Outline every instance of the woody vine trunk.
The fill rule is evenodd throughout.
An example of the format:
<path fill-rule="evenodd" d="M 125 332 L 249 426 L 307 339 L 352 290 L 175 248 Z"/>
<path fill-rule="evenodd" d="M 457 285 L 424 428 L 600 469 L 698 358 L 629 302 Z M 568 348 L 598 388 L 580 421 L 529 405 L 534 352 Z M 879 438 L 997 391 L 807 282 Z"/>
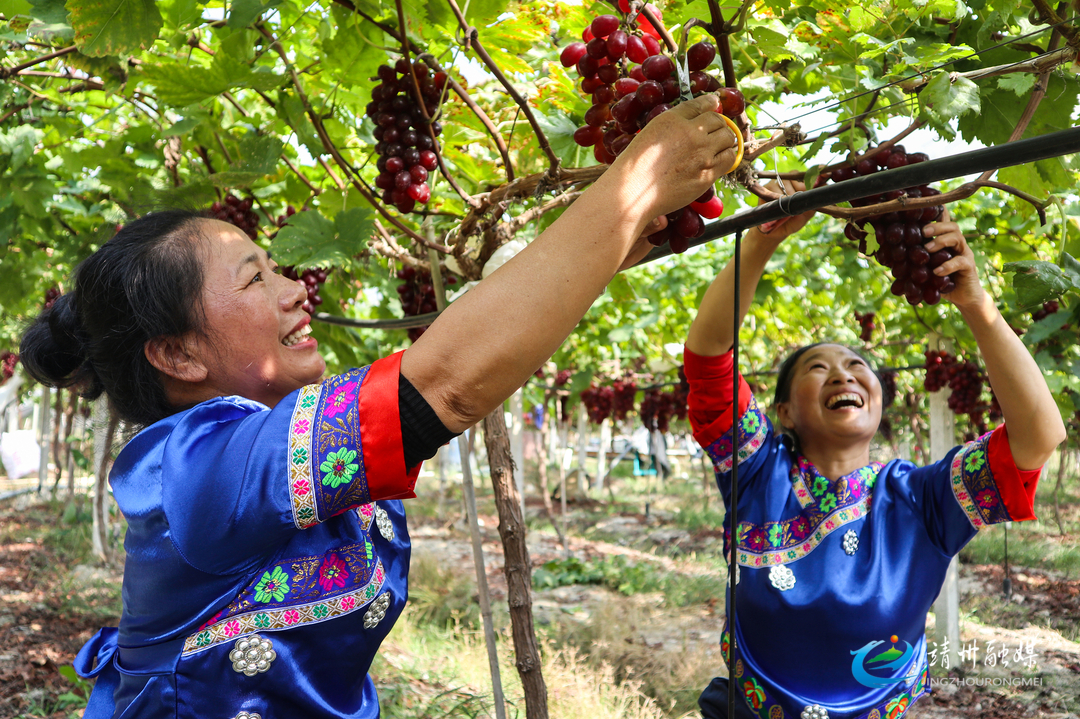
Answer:
<path fill-rule="evenodd" d="M 502 405 L 484 418 L 484 437 L 499 520 L 499 532 L 504 550 L 504 570 L 508 587 L 508 600 L 516 660 L 515 664 L 522 682 L 526 706 L 526 719 L 548 719 L 546 686 L 542 673 L 539 650 L 534 629 L 531 596 L 531 569 L 526 542 L 526 535 L 516 486 L 513 476 L 513 463 Z"/>

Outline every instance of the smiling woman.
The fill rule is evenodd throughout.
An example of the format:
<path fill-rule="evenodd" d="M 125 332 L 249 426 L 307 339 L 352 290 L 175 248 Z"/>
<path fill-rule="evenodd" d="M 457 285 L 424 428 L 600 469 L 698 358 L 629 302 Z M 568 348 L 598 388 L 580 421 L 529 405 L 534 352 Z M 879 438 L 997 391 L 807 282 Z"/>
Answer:
<path fill-rule="evenodd" d="M 924 468 L 906 461 L 870 462 L 870 445 L 890 397 L 883 397 L 881 380 L 863 357 L 844 346 L 824 343 L 800 348 L 781 364 L 773 405 L 783 436 L 774 435 L 772 424 L 740 376 L 738 422 L 733 424 L 733 263 L 727 266 L 706 292 L 687 339 L 683 361 L 690 386 L 689 405 L 694 436 L 713 460 L 724 503 L 730 505 L 733 462 L 738 464 L 737 619 L 725 627 L 721 646 L 744 701 L 735 705 L 735 716 L 865 719 L 899 716 L 929 688 L 924 625 L 949 563 L 979 529 L 994 523 L 1033 519 L 1033 500 L 1040 467 L 1065 435 L 1059 414 L 1039 369 L 978 282 L 974 258 L 956 224 L 947 217 L 925 228 L 928 252 L 952 246 L 959 254 L 936 270 L 940 274 L 957 273 L 957 288 L 946 297 L 957 306 L 978 341 L 1010 432 L 1003 426 Z M 767 262 L 784 238 L 806 224 L 809 214 L 793 218 L 770 234 L 752 229 L 743 245 L 740 309 L 745 314 Z M 705 719 L 728 718 L 728 678 L 717 678 L 698 699 Z M 725 519 L 725 554 L 730 558 L 730 527 Z"/>
<path fill-rule="evenodd" d="M 23 338 L 21 359 L 34 379 L 53 386 L 74 386 L 93 398 L 105 392 L 121 417 L 144 428 L 122 451 L 109 478 L 116 500 L 128 521 L 122 615 L 119 628 L 103 628 L 82 650 L 74 663 L 81 675 L 98 677 L 85 719 L 205 717 L 339 717 L 375 719 L 380 708 L 368 670 L 378 648 L 406 603 L 410 544 L 402 499 L 413 497 L 420 464 L 452 437 L 499 407 L 562 343 L 617 271 L 643 257 L 665 214 L 690 203 L 732 165 L 734 136 L 716 113 L 717 97 L 702 96 L 660 116 L 641 132 L 606 173 L 529 246 L 448 308 L 410 349 L 328 379 L 298 283 L 281 276 L 265 251 L 231 225 L 182 212 L 157 212 L 131 222 L 78 267 L 73 290 L 40 315 Z"/>

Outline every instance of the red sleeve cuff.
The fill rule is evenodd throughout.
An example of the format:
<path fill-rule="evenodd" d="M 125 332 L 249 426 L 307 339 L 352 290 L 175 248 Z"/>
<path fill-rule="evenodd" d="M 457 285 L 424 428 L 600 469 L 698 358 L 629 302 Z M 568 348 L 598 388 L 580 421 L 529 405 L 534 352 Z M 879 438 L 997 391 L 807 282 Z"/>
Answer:
<path fill-rule="evenodd" d="M 733 399 L 732 374 L 734 367 L 732 350 L 720 356 L 708 357 L 697 355 L 684 346 L 684 371 L 690 386 L 688 401 L 689 417 L 696 441 L 703 446 L 707 446 L 728 432 L 732 426 L 731 408 Z M 751 401 L 752 393 L 744 378 L 739 376 L 739 417 L 744 414 Z"/>
<path fill-rule="evenodd" d="M 1009 516 L 1012 521 L 1021 521 L 1037 519 L 1034 513 L 1034 497 L 1042 469 L 1022 470 L 1016 467 L 1008 440 L 1006 425 L 1001 425 L 991 433 L 987 449 L 988 458 L 996 486 Z"/>
<path fill-rule="evenodd" d="M 365 471 L 370 500 L 415 498 L 414 488 L 421 465 L 414 467 L 412 472 L 406 472 L 401 433 L 401 425 L 398 402 L 398 381 L 402 351 L 373 363 L 365 378 L 357 401 Z"/>

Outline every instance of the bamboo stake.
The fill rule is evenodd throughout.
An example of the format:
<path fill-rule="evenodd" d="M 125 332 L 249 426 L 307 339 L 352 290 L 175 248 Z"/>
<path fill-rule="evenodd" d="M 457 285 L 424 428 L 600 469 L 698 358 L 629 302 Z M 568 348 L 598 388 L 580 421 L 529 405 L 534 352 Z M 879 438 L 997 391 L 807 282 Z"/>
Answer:
<path fill-rule="evenodd" d="M 470 464 L 470 444 L 464 433 L 458 437 L 459 451 L 461 455 L 462 483 L 469 526 L 481 613 L 492 681 L 495 710 L 497 719 L 506 719 L 505 707 L 492 613 L 479 527 L 476 499 Z M 469 430 L 470 436 L 476 428 Z"/>

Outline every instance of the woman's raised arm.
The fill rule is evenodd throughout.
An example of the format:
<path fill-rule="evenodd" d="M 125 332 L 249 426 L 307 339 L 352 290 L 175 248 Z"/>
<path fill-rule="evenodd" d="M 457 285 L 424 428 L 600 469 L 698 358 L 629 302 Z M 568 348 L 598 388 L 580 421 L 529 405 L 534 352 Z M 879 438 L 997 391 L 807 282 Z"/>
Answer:
<path fill-rule="evenodd" d="M 617 271 L 640 259 L 649 247 L 642 234 L 654 219 L 689 204 L 734 163 L 734 135 L 718 113 L 717 96 L 710 94 L 693 99 L 657 117 L 647 125 L 603 176 L 523 251 L 451 305 L 402 357 L 401 371 L 428 401 L 448 429 L 459 433 L 487 415 L 527 380 L 570 334 Z"/>
<path fill-rule="evenodd" d="M 1027 349 L 1002 317 L 993 300 L 980 283 L 973 253 L 959 228 L 946 211 L 942 221 L 924 227 L 924 234 L 931 238 L 925 246 L 930 253 L 948 246 L 960 253 L 934 270 L 935 274 L 944 276 L 955 273 L 956 288 L 945 297 L 958 308 L 974 335 L 986 366 L 990 381 L 1008 428 L 1009 442 L 1014 461 L 1019 469 L 1037 469 L 1047 461 L 1055 448 L 1067 437 L 1056 403 L 1045 382 L 1042 372 Z"/>
<path fill-rule="evenodd" d="M 732 259 L 714 280 L 706 292 L 688 334 L 686 346 L 692 353 L 705 357 L 719 356 L 726 353 L 733 346 L 734 334 L 732 314 L 734 297 L 734 263 Z M 743 239 L 741 257 L 741 279 L 739 305 L 740 313 L 740 323 L 746 314 L 766 265 L 781 242 L 786 238 L 803 227 L 814 213 L 813 211 L 790 218 L 767 234 L 756 228 L 751 229 Z M 797 191 L 805 189 L 802 183 L 791 183 Z M 775 183 L 770 183 L 769 187 L 778 191 Z"/>

